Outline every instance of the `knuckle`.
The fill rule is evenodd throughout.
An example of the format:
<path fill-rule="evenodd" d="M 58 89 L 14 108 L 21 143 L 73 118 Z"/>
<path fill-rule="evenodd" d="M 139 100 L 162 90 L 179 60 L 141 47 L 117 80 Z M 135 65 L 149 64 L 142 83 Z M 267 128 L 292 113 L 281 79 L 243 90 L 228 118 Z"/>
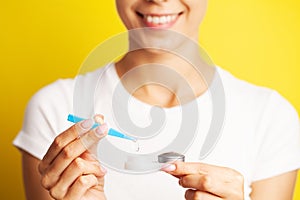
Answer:
<path fill-rule="evenodd" d="M 63 198 L 63 194 L 62 196 L 61 193 L 56 190 L 55 188 L 51 188 L 49 191 L 50 196 L 57 200 L 59 200 Z"/>
<path fill-rule="evenodd" d="M 210 176 L 206 175 L 204 175 L 201 182 L 203 183 L 201 183 L 203 188 L 208 191 L 211 191 L 213 186 L 212 185 L 212 181 Z"/>
<path fill-rule="evenodd" d="M 43 187 L 48 190 L 50 188 L 49 179 L 47 174 L 45 174 L 41 179 L 41 183 L 42 187 Z"/>
<path fill-rule="evenodd" d="M 80 125 L 76 124 L 72 126 L 69 131 L 71 132 L 69 133 L 75 137 L 79 136 L 82 132 L 83 134 L 83 131 Z"/>
<path fill-rule="evenodd" d="M 75 167 L 81 171 L 85 169 L 85 165 L 83 161 L 84 160 L 78 157 L 73 161 L 75 166 Z"/>
<path fill-rule="evenodd" d="M 60 136 L 57 136 L 54 140 L 53 142 L 54 146 L 56 149 L 60 149 L 63 148 L 63 144 Z"/>
<path fill-rule="evenodd" d="M 95 165 L 95 171 L 98 173 L 96 174 L 100 174 L 98 175 L 102 177 L 107 173 L 107 170 L 99 164 L 95 164 L 94 167 Z"/>
<path fill-rule="evenodd" d="M 89 176 L 80 176 L 78 179 L 78 184 L 83 187 L 88 185 L 90 181 L 89 178 Z"/>
<path fill-rule="evenodd" d="M 90 185 L 95 185 L 98 181 L 96 177 L 92 175 L 88 175 L 84 176 L 80 176 L 78 179 L 78 184 L 82 187 L 86 188 L 92 186 Z"/>
<path fill-rule="evenodd" d="M 69 159 L 73 157 L 74 153 L 70 147 L 68 146 L 66 146 L 62 151 L 62 155 L 64 159 Z"/>
<path fill-rule="evenodd" d="M 91 184 L 94 185 L 98 184 L 98 180 L 96 176 L 91 176 Z"/>
<path fill-rule="evenodd" d="M 67 188 L 64 187 L 60 185 L 61 186 L 56 186 L 53 188 L 53 192 L 55 193 L 56 198 L 61 199 L 63 199 L 65 195 L 67 192 Z"/>

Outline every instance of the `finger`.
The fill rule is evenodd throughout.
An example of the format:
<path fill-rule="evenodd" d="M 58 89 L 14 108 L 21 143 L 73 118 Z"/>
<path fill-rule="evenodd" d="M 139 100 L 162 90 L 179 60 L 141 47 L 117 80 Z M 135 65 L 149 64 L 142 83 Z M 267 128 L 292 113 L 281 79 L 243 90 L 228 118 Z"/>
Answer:
<path fill-rule="evenodd" d="M 102 172 L 105 174 L 107 171 L 99 162 L 97 158 L 93 155 L 87 151 L 83 153 L 83 155 L 82 153 L 80 157 L 84 160 L 87 161 L 94 162 L 98 165 L 100 166 Z M 101 175 L 100 177 L 102 177 Z"/>
<path fill-rule="evenodd" d="M 104 176 L 106 171 L 101 169 L 100 163 L 95 161 L 91 162 L 92 161 L 86 161 L 79 157 L 78 156 L 71 164 L 63 173 L 57 184 L 52 188 L 51 187 L 51 192 L 52 194 L 60 199 L 64 197 L 66 194 L 70 186 L 74 183 L 76 179 L 82 175 L 92 174 L 98 177 L 102 177 Z"/>
<path fill-rule="evenodd" d="M 243 195 L 243 178 L 238 174 L 232 173 L 233 171 L 229 169 L 228 170 L 223 172 L 223 174 L 212 174 L 214 173 L 206 174 L 192 174 L 180 177 L 179 183 L 182 187 L 187 188 L 191 188 L 212 194 L 219 197 L 225 197 L 229 199 L 238 199 L 242 197 Z"/>
<path fill-rule="evenodd" d="M 162 168 L 162 171 L 164 171 L 175 176 L 179 177 L 190 174 L 207 174 L 208 169 L 208 165 L 207 164 L 199 163 L 194 163 L 180 162 L 176 162 L 172 164 L 167 165 L 169 166 L 165 168 Z"/>
<path fill-rule="evenodd" d="M 97 158 L 94 154 L 90 153 L 90 151 L 85 151 L 84 153 L 80 155 L 81 158 L 88 161 L 94 161 L 99 162 Z"/>
<path fill-rule="evenodd" d="M 93 187 L 98 185 L 98 181 L 95 175 L 90 174 L 88 175 L 83 175 L 79 177 L 69 189 L 65 197 L 63 198 L 72 200 L 81 199 L 88 190 L 89 189 Z"/>
<path fill-rule="evenodd" d="M 98 143 L 99 140 L 103 138 L 103 137 L 107 135 L 108 128 L 106 123 L 104 123 L 93 130 L 89 132 L 81 137 L 80 136 L 80 141 L 82 145 L 81 146 L 85 147 L 85 150 L 87 150 L 91 147 Z"/>
<path fill-rule="evenodd" d="M 73 141 L 78 138 L 78 136 L 86 132 L 91 128 L 93 124 L 93 120 L 91 119 L 87 119 L 72 126 L 68 129 L 56 137 L 55 139 L 49 148 L 47 152 L 41 162 L 39 166 L 39 171 L 42 175 L 46 169 L 64 147 Z"/>
<path fill-rule="evenodd" d="M 160 170 L 163 171 L 164 171 L 171 174 L 173 170 L 174 172 L 176 169 L 176 165 L 172 163 L 165 163 L 167 164 L 163 164 Z M 173 176 L 179 179 L 182 175 L 178 175 L 172 174 Z"/>
<path fill-rule="evenodd" d="M 204 191 L 205 192 L 209 192 L 215 194 L 216 190 L 215 188 L 217 184 L 218 183 L 213 183 L 209 175 L 195 174 L 191 175 L 182 176 L 181 179 L 180 177 L 179 183 L 182 187 L 187 188 L 192 188 L 198 190 Z"/>
<path fill-rule="evenodd" d="M 223 199 L 219 197 L 209 193 L 196 190 L 195 190 L 190 189 L 185 192 L 185 199 L 188 200 L 221 200 Z"/>
<path fill-rule="evenodd" d="M 92 145 L 97 142 L 105 136 L 107 135 L 107 131 L 108 129 L 106 125 L 107 124 L 104 124 L 92 130 L 91 130 L 84 135 L 82 137 L 75 140 L 65 147 L 59 154 L 48 168 L 42 178 L 42 185 L 47 189 L 51 188 L 56 184 L 62 173 L 70 164 L 76 157 L 78 157 L 90 147 L 88 146 L 84 146 L 87 145 Z M 84 138 L 89 138 L 85 140 L 88 141 L 85 145 L 83 145 L 82 141 L 80 141 Z"/>

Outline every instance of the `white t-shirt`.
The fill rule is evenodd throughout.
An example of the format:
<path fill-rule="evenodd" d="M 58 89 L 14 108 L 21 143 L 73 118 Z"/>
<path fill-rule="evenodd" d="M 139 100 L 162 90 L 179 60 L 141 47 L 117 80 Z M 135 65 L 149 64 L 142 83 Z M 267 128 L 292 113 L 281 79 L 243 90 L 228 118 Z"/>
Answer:
<path fill-rule="evenodd" d="M 281 174 L 296 169 L 300 168 L 300 136 L 298 115 L 294 108 L 282 97 L 276 92 L 267 88 L 259 87 L 238 79 L 222 69 L 216 68 L 224 89 L 225 112 L 220 136 L 209 154 L 204 158 L 199 159 L 200 152 L 210 128 L 213 117 L 212 99 L 210 93 L 206 92 L 195 100 L 199 110 L 197 133 L 191 146 L 184 152 L 187 161 L 201 162 L 233 168 L 243 174 L 245 181 L 245 199 L 250 199 L 251 187 L 252 182 Z M 59 80 L 43 88 L 33 96 L 27 107 L 22 129 L 14 141 L 14 145 L 28 152 L 41 160 L 55 137 L 72 125 L 67 119 L 67 114 L 72 113 L 84 117 L 90 117 L 95 113 L 103 114 L 111 127 L 118 129 L 119 123 L 115 115 L 117 111 L 113 111 L 115 105 L 125 100 L 113 96 L 120 81 L 113 64 L 109 64 L 105 67 L 84 75 L 79 76 L 75 79 L 65 79 Z M 122 173 L 112 169 L 107 166 L 108 170 L 105 180 L 105 192 L 109 200 L 120 199 L 127 200 L 184 199 L 185 190 L 179 186 L 177 179 L 161 171 L 145 174 L 137 175 Z M 182 108 L 176 107 L 164 109 L 165 120 L 162 130 L 154 137 L 140 141 L 141 150 L 137 153 L 123 140 L 109 136 L 105 137 L 110 144 L 123 151 L 140 154 L 147 154 L 165 147 L 176 137 L 182 121 Z M 132 123 L 140 127 L 147 127 L 151 122 L 150 113 L 152 106 L 131 97 L 128 101 L 128 115 Z M 86 91 L 92 91 L 92 96 Z M 124 114 L 124 110 L 118 114 Z M 120 88 L 126 92 L 124 88 Z"/>

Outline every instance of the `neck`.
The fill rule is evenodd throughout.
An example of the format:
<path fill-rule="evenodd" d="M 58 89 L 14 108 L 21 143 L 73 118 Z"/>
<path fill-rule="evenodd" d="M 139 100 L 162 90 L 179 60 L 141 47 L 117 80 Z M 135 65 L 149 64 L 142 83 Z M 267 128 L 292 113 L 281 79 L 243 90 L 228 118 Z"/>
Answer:
<path fill-rule="evenodd" d="M 146 103 L 158 105 L 164 107 L 171 107 L 179 104 L 183 104 L 194 99 L 206 91 L 214 73 L 212 68 L 201 58 L 198 45 L 191 42 L 183 43 L 171 51 L 150 48 L 142 49 L 136 49 L 127 53 L 120 61 L 116 63 L 116 67 L 119 77 L 123 77 L 126 73 L 126 78 L 122 80 L 124 87 L 134 96 Z"/>

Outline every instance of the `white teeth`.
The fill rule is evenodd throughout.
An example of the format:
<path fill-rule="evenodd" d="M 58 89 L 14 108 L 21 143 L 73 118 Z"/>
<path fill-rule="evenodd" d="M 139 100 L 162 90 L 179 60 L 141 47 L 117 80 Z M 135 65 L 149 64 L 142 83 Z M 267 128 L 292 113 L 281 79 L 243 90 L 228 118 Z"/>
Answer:
<path fill-rule="evenodd" d="M 159 24 L 164 24 L 169 23 L 173 21 L 177 18 L 177 15 L 170 15 L 160 16 L 156 16 L 146 15 L 145 18 L 148 23 Z"/>
<path fill-rule="evenodd" d="M 153 20 L 152 16 L 148 16 L 146 17 L 147 21 L 147 22 L 151 23 Z"/>
<path fill-rule="evenodd" d="M 162 24 L 166 23 L 167 17 L 166 16 L 162 16 L 161 18 L 160 16 L 160 24 Z"/>
<path fill-rule="evenodd" d="M 167 17 L 167 21 L 169 22 L 173 21 L 171 16 L 169 14 Z M 176 17 L 175 16 L 175 18 L 176 18 Z"/>
<path fill-rule="evenodd" d="M 155 17 L 157 16 L 153 17 L 153 21 L 152 22 L 156 24 L 158 24 L 160 21 L 159 17 Z"/>

